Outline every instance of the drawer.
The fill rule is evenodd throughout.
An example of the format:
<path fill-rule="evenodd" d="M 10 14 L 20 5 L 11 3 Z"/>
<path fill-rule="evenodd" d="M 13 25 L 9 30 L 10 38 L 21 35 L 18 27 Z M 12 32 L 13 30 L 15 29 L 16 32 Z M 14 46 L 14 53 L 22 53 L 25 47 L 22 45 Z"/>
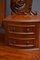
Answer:
<path fill-rule="evenodd" d="M 9 42 L 9 45 L 17 47 L 28 48 L 34 48 L 35 46 L 35 39 L 30 38 L 29 40 L 29 38 L 25 39 L 20 39 L 8 38 Z"/>
<path fill-rule="evenodd" d="M 28 26 L 32 27 L 30 26 L 35 27 L 36 25 L 36 23 L 34 22 L 31 23 L 31 22 L 19 21 L 9 21 L 5 23 L 9 26 L 20 26 L 24 27 Z"/>
<path fill-rule="evenodd" d="M 36 38 L 35 33 L 8 33 L 7 35 L 8 37 L 19 38 L 35 38 L 35 36 Z"/>
<path fill-rule="evenodd" d="M 35 27 L 22 27 L 10 26 L 9 28 L 8 26 L 8 31 L 13 32 L 35 32 Z"/>

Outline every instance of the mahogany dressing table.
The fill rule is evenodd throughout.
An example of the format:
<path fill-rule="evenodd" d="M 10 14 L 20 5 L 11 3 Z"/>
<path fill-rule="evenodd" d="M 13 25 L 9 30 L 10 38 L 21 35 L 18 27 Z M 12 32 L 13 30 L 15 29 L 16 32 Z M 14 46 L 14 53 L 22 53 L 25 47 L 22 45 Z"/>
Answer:
<path fill-rule="evenodd" d="M 8 52 L 2 55 L 6 57 L 3 59 L 7 60 L 5 59 L 12 60 L 40 60 L 40 37 L 39 39 L 40 35 L 39 36 L 40 32 L 40 16 L 37 15 L 37 13 L 31 10 L 32 6 L 32 0 L 24 0 L 26 1 L 22 0 L 11 0 L 11 13 L 13 14 L 4 19 L 3 24 L 6 32 L 5 35 L 5 45 L 8 47 L 5 48 L 5 52 Z"/>

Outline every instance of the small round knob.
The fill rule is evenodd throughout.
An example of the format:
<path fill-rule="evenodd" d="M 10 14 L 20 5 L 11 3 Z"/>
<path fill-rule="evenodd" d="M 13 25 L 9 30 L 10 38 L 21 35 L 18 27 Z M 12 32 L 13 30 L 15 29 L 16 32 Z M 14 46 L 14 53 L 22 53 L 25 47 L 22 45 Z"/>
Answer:
<path fill-rule="evenodd" d="M 14 39 L 13 43 L 15 44 L 16 42 Z"/>
<path fill-rule="evenodd" d="M 27 28 L 27 32 L 28 31 L 31 29 Z"/>
<path fill-rule="evenodd" d="M 29 44 L 29 41 L 27 41 L 27 44 Z"/>

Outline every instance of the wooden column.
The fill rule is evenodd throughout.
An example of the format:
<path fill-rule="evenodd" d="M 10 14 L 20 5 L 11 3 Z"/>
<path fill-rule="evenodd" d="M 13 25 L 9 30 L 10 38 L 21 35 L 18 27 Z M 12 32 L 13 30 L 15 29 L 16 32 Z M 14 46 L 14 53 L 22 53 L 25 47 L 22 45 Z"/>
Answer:
<path fill-rule="evenodd" d="M 2 21 L 6 16 L 6 0 L 0 0 L 0 27 L 2 23 Z"/>

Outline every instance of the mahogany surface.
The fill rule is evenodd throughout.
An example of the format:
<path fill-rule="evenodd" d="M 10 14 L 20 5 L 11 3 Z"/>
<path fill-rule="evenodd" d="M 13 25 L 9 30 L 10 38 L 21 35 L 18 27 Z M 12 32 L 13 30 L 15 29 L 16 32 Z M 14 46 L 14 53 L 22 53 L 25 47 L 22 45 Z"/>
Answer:
<path fill-rule="evenodd" d="M 6 16 L 6 0 L 0 0 L 0 27 L 2 25 L 2 21 Z"/>
<path fill-rule="evenodd" d="M 25 48 L 23 47 L 28 48 L 39 48 L 40 43 L 39 45 L 40 38 L 39 40 L 39 38 L 40 24 L 40 16 L 28 16 L 22 15 L 24 16 L 20 15 L 19 16 L 17 15 L 15 16 L 10 16 L 5 19 L 4 20 L 4 26 L 6 30 L 6 33 L 5 38 L 6 36 L 5 40 L 8 45 L 19 46 L 17 47 L 22 47 Z"/>
<path fill-rule="evenodd" d="M 3 47 L 5 46 L 0 46 L 0 60 L 40 60 L 40 50 L 36 49 L 27 49 L 29 50 L 22 49 L 24 50 L 20 49 L 12 48 L 7 46 Z"/>
<path fill-rule="evenodd" d="M 40 41 L 39 36 L 40 38 L 39 34 L 40 30 L 40 16 L 32 16 L 18 15 L 13 16 L 15 15 L 11 16 L 9 16 L 5 19 L 4 19 L 3 23 L 5 30 L 6 34 L 5 35 L 5 44 L 6 46 L 5 47 L 1 47 L 0 50 L 0 59 L 1 59 L 4 60 L 2 59 L 7 60 L 5 59 L 10 60 L 40 60 Z M 31 32 L 31 33 L 30 34 L 30 32 Z"/>

